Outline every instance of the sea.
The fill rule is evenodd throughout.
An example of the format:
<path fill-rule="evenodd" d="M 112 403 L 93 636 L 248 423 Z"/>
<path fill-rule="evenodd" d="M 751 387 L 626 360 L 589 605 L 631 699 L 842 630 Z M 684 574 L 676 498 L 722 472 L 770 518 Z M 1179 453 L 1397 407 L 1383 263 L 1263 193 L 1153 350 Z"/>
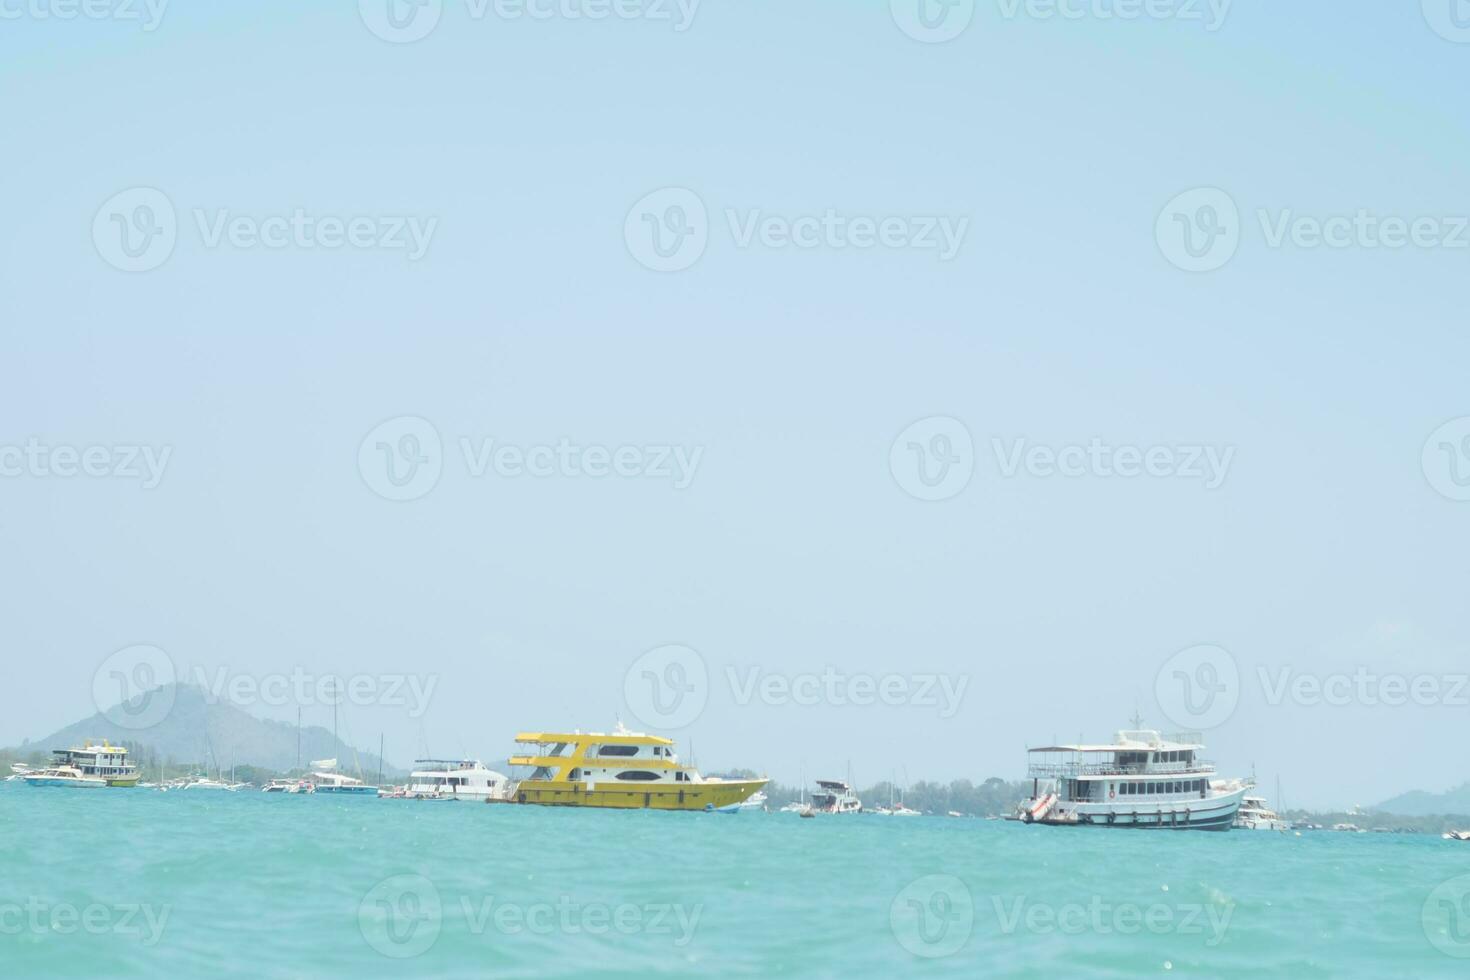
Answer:
<path fill-rule="evenodd" d="M 0 782 L 0 975 L 9 978 L 159 978 L 730 976 L 903 977 L 1464 977 L 1470 973 L 1470 845 L 1429 836 L 1329 832 L 1171 832 L 1042 827 L 971 818 L 689 813 L 596 810 L 235 792 L 46 789 Z"/>

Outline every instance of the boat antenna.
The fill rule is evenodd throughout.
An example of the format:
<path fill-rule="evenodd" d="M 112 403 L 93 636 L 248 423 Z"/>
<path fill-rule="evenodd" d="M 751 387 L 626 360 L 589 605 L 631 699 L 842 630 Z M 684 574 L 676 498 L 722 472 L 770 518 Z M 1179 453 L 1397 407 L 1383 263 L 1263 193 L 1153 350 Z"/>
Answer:
<path fill-rule="evenodd" d="M 1141 730 L 1143 721 L 1135 703 L 1135 709 L 1133 715 L 1129 720 L 1135 730 Z"/>
<path fill-rule="evenodd" d="M 380 731 L 380 742 L 379 763 L 377 779 L 377 785 L 381 787 L 382 783 L 383 758 L 384 744 L 384 736 Z"/>

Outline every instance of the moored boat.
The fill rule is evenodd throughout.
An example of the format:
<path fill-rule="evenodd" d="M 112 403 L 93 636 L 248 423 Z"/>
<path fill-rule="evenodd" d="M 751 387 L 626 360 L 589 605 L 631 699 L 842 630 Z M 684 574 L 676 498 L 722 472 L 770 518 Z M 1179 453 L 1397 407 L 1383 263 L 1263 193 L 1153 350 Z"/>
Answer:
<path fill-rule="evenodd" d="M 851 814 L 863 812 L 863 804 L 847 782 L 834 780 L 817 780 L 818 790 L 811 794 L 811 809 L 818 814 Z"/>
<path fill-rule="evenodd" d="M 405 791 L 398 798 L 421 799 L 463 799 L 477 802 L 491 800 L 504 801 L 508 796 L 510 785 L 507 776 L 486 767 L 480 760 L 445 760 L 422 759 L 414 761 L 416 768 L 411 774 Z"/>
<path fill-rule="evenodd" d="M 629 731 L 619 724 L 613 733 L 520 733 L 516 743 L 538 746 L 536 754 L 511 757 L 509 765 L 529 767 L 533 772 L 515 785 L 509 799 L 522 804 L 693 811 L 713 811 L 746 801 L 767 784 L 767 779 L 727 780 L 702 776 L 695 767 L 679 763 L 672 739 Z"/>
<path fill-rule="evenodd" d="M 1033 782 L 1032 794 L 1017 810 L 1021 820 L 1028 823 L 1184 830 L 1230 830 L 1247 789 L 1244 784 L 1214 780 L 1215 767 L 1198 756 L 1204 745 L 1195 733 L 1164 737 L 1152 730 L 1119 731 L 1113 744 L 1073 744 L 1046 746 L 1028 750 L 1033 757 L 1028 773 Z"/>
<path fill-rule="evenodd" d="M 1238 810 L 1234 825 L 1237 829 L 1254 830 L 1266 830 L 1284 832 L 1289 829 L 1287 822 L 1267 806 L 1266 800 L 1260 796 L 1249 796 L 1244 797 Z"/>
<path fill-rule="evenodd" d="M 140 778 L 139 769 L 127 761 L 128 751 L 125 747 L 112 745 L 105 740 L 99 744 L 88 740 L 83 747 L 53 750 L 54 764 L 48 769 L 27 771 L 21 775 L 30 785 L 62 785 L 91 786 L 94 779 L 104 787 L 129 788 L 136 786 Z M 33 782 L 31 777 L 50 772 L 46 782 Z M 56 775 L 63 770 L 74 770 L 80 781 L 67 774 Z"/>
<path fill-rule="evenodd" d="M 104 777 L 85 774 L 75 767 L 69 766 L 55 766 L 28 772 L 23 776 L 28 785 L 39 787 L 96 788 L 105 788 L 108 784 Z"/>

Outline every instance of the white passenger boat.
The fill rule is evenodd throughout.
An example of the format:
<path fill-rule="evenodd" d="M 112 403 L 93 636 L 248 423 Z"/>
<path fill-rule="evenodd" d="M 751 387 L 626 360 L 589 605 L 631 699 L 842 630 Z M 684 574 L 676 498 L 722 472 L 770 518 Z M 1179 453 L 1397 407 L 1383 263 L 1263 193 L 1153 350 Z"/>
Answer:
<path fill-rule="evenodd" d="M 40 771 L 54 773 L 63 770 L 75 770 L 86 781 L 82 783 L 69 781 L 71 777 L 51 775 L 48 782 L 33 782 L 31 778 L 37 774 L 35 770 L 22 774 L 30 785 L 91 785 L 91 780 L 96 779 L 105 787 L 130 788 L 136 786 L 140 778 L 139 768 L 128 762 L 128 749 L 122 746 L 115 746 L 105 740 L 99 743 L 88 740 L 83 747 L 52 750 L 56 758 L 51 769 Z"/>
<path fill-rule="evenodd" d="M 183 784 L 181 788 L 187 790 L 228 791 L 238 791 L 239 785 L 205 777 L 198 777 Z"/>
<path fill-rule="evenodd" d="M 302 779 L 277 779 L 269 782 L 260 790 L 265 793 L 296 794 L 308 794 L 314 792 L 314 787 L 309 781 Z"/>
<path fill-rule="evenodd" d="M 1258 796 L 1245 796 L 1237 813 L 1234 826 L 1239 829 L 1252 830 L 1265 830 L 1285 832 L 1289 829 L 1287 822 L 1268 807 L 1265 799 Z"/>
<path fill-rule="evenodd" d="M 1074 744 L 1046 746 L 1029 750 L 1032 758 L 1027 775 L 1033 780 L 1032 796 L 1020 805 L 1019 819 L 1031 823 L 1187 830 L 1230 830 L 1247 790 L 1245 784 L 1214 781 L 1215 767 L 1199 758 L 1203 745 L 1197 733 L 1163 736 L 1153 730 L 1120 731 L 1112 744 Z"/>
<path fill-rule="evenodd" d="M 508 776 L 487 768 L 480 760 L 447 760 L 415 759 L 415 770 L 411 772 L 406 792 L 400 798 L 419 799 L 462 799 L 478 802 L 509 799 L 509 784 Z"/>

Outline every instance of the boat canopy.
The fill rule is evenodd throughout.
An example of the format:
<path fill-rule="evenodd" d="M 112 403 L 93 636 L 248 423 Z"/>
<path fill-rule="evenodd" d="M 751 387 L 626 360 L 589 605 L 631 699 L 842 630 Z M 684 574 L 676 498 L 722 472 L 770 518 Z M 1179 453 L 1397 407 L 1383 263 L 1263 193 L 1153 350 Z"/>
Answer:
<path fill-rule="evenodd" d="M 613 743 L 628 745 L 652 745 L 671 746 L 675 744 L 671 739 L 639 733 L 626 732 L 612 733 L 579 732 L 573 733 L 556 733 L 532 732 L 518 734 L 515 739 L 516 743 L 531 744 L 549 744 L 566 743 L 570 744 Z"/>

